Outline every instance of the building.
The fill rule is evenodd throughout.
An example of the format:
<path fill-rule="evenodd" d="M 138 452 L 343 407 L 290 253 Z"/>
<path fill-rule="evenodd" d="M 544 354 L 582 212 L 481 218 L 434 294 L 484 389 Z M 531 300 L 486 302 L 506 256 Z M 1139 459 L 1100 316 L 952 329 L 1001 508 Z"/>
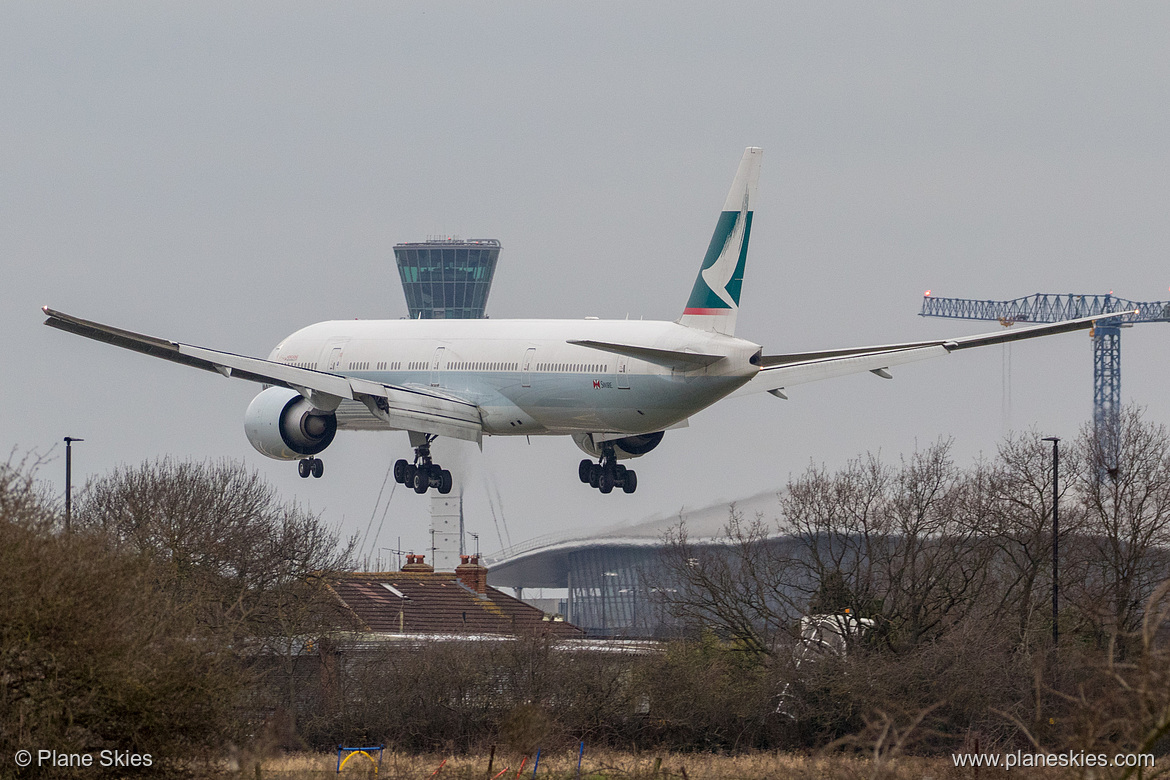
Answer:
<path fill-rule="evenodd" d="M 480 564 L 477 556 L 463 555 L 461 564 L 452 571 L 436 571 L 419 555 L 408 555 L 408 562 L 399 572 L 350 572 L 334 575 L 328 584 L 358 627 L 357 637 L 365 636 L 370 641 L 415 640 L 429 638 L 461 639 L 476 638 L 503 638 L 538 635 L 561 639 L 581 639 L 585 633 L 559 616 L 550 615 L 487 584 L 487 569 Z"/>
<path fill-rule="evenodd" d="M 476 239 L 464 240 L 446 238 L 414 243 L 401 243 L 394 246 L 394 252 L 411 319 L 467 319 L 483 317 L 501 245 L 497 239 Z"/>
<path fill-rule="evenodd" d="M 594 637 L 646 638 L 671 635 L 677 628 L 661 607 L 660 591 L 677 586 L 663 566 L 662 555 L 666 538 L 684 524 L 691 544 L 699 548 L 724 544 L 724 532 L 733 509 L 745 517 L 775 515 L 777 495 L 771 490 L 739 501 L 718 503 L 707 507 L 656 516 L 638 523 L 617 525 L 599 530 L 542 537 L 484 557 L 495 585 L 514 589 L 521 597 L 525 590 L 550 589 L 567 591 L 565 617 Z M 786 544 L 788 540 L 777 538 L 773 543 Z"/>

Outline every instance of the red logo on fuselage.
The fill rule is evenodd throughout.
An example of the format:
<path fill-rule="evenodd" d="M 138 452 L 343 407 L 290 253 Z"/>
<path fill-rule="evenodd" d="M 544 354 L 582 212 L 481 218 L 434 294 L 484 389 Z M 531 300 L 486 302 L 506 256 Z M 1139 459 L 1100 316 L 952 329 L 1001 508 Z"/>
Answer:
<path fill-rule="evenodd" d="M 599 389 L 601 388 L 601 384 L 600 380 L 595 380 L 594 379 L 593 384 L 594 389 Z"/>

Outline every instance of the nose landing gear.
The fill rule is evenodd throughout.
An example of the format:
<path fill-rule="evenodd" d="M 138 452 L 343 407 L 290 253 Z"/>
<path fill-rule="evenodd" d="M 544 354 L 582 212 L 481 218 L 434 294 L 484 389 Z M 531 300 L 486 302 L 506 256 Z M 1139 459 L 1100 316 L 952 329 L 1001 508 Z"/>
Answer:
<path fill-rule="evenodd" d="M 635 492 L 637 485 L 637 477 L 635 472 L 617 462 L 612 444 L 608 445 L 603 444 L 602 455 L 597 464 L 587 459 L 582 460 L 579 465 L 579 477 L 582 482 L 587 484 L 605 494 L 612 492 L 615 487 L 620 487 L 624 493 L 630 494 Z"/>
<path fill-rule="evenodd" d="M 394 465 L 393 472 L 396 482 L 412 488 L 419 494 L 425 494 L 429 488 L 434 487 L 441 494 L 449 494 L 454 483 L 451 472 L 432 462 L 429 444 L 437 437 L 430 435 L 421 446 L 415 447 L 414 464 L 400 458 Z"/>
<path fill-rule="evenodd" d="M 310 475 L 315 478 L 320 478 L 323 474 L 323 463 L 320 459 L 313 457 L 302 459 L 298 462 L 298 473 L 301 478 L 308 478 Z"/>

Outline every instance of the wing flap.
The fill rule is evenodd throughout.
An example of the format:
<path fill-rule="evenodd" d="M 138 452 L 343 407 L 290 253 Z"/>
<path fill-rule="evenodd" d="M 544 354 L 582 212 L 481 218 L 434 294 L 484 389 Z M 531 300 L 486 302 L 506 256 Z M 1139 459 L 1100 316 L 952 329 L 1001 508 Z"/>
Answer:
<path fill-rule="evenodd" d="M 473 403 L 409 386 L 395 386 L 354 378 L 348 378 L 353 398 L 363 402 L 374 416 L 379 418 L 391 428 L 403 430 L 412 430 L 430 434 L 478 442 L 482 441 L 483 427 L 479 407 Z"/>

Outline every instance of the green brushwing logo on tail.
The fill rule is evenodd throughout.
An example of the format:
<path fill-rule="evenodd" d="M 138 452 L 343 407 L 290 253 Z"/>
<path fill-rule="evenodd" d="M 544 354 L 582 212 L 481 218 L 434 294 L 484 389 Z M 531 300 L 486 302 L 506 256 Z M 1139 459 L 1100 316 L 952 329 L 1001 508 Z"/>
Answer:
<path fill-rule="evenodd" d="M 738 309 L 750 234 L 752 215 L 745 196 L 741 211 L 722 211 L 698 276 L 683 314 L 718 314 Z"/>

